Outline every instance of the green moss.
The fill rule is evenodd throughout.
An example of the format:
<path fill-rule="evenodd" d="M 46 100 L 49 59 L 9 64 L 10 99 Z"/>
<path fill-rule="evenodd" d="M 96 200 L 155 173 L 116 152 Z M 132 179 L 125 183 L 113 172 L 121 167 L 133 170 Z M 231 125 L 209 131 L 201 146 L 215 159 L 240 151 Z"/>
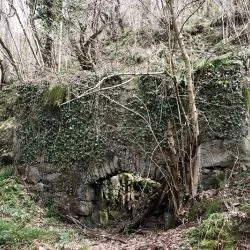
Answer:
<path fill-rule="evenodd" d="M 155 181 L 148 178 L 136 177 L 135 180 L 135 185 L 137 185 L 141 187 L 142 189 L 147 190 L 151 190 L 156 188 L 160 188 L 161 184 L 160 183 Z"/>
<path fill-rule="evenodd" d="M 233 60 L 231 52 L 226 54 L 224 54 L 224 55 L 209 59 L 210 60 L 205 59 L 201 59 L 196 61 L 194 67 L 196 71 L 206 71 L 208 70 L 219 71 L 224 69 L 222 68 L 235 63 L 239 63 L 237 61 Z"/>
<path fill-rule="evenodd" d="M 115 210 L 111 210 L 110 209 L 109 214 L 112 220 L 117 220 L 121 215 L 122 214 L 118 211 Z"/>
<path fill-rule="evenodd" d="M 67 87 L 66 85 L 57 83 L 58 84 L 53 84 L 45 91 L 44 96 L 44 104 L 45 106 L 54 107 L 58 106 L 66 100 L 67 92 L 68 92 Z"/>
<path fill-rule="evenodd" d="M 223 241 L 225 246 L 225 247 L 229 247 L 229 248 L 236 243 L 237 237 L 236 229 L 238 226 L 237 222 L 232 219 L 229 214 L 225 213 L 212 213 L 208 218 L 203 220 L 200 225 L 193 229 L 189 231 L 189 240 L 190 242 L 194 247 L 196 250 L 200 245 L 202 243 L 204 247 L 209 243 L 213 242 L 215 244 L 219 242 L 219 241 Z"/>
<path fill-rule="evenodd" d="M 216 248 L 218 245 L 218 241 L 216 240 L 202 240 L 199 245 L 201 248 L 205 250 L 216 249 Z"/>
<path fill-rule="evenodd" d="M 108 225 L 109 221 L 108 212 L 105 210 L 103 210 L 99 212 L 100 220 L 100 224 L 104 226 Z"/>
<path fill-rule="evenodd" d="M 214 213 L 217 213 L 222 211 L 222 207 L 223 201 L 221 198 L 216 198 L 218 199 L 208 200 L 203 200 L 194 204 L 190 209 L 189 211 L 188 218 L 191 219 L 195 219 L 198 214 L 201 215 L 201 214 L 205 217 L 203 218 L 207 218 Z"/>
<path fill-rule="evenodd" d="M 242 90 L 243 100 L 245 105 L 248 111 L 249 109 L 250 111 L 250 89 L 246 88 L 243 88 Z"/>
<path fill-rule="evenodd" d="M 10 178 L 13 174 L 14 173 L 14 169 L 13 166 L 7 166 L 0 168 L 0 182 L 1 182 L 6 179 Z"/>
<path fill-rule="evenodd" d="M 223 244 L 223 249 L 226 250 L 231 250 L 235 249 L 235 242 L 231 241 L 226 241 L 226 242 L 224 241 L 222 242 L 218 240 L 202 240 L 199 245 L 198 249 L 207 250 L 215 249 L 219 249 L 219 245 L 222 244 Z"/>

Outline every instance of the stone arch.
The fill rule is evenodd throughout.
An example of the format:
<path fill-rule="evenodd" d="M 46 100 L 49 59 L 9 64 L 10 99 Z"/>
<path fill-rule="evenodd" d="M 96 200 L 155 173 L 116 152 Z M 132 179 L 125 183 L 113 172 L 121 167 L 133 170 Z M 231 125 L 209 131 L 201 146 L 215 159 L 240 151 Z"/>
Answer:
<path fill-rule="evenodd" d="M 126 149 L 113 155 L 110 159 L 106 159 L 99 167 L 94 167 L 90 168 L 84 178 L 85 183 L 90 184 L 96 183 L 101 181 L 112 177 L 121 173 L 132 173 L 140 176 L 144 178 L 149 178 L 160 183 L 166 174 L 164 170 L 164 162 L 160 161 L 156 163 L 150 160 L 149 157 L 143 156 L 138 152 L 132 148 L 126 148 Z"/>

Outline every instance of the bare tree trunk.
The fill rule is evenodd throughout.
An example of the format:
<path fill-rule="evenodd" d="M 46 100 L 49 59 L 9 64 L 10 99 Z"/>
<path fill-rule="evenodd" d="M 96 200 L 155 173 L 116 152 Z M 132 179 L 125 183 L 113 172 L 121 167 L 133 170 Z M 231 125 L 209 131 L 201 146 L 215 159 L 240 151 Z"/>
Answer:
<path fill-rule="evenodd" d="M 10 50 L 1 38 L 0 39 L 0 44 L 4 51 L 7 53 L 8 57 L 9 60 L 16 72 L 18 78 L 22 83 L 23 79 L 23 78 L 19 70 L 12 54 Z"/>
<path fill-rule="evenodd" d="M 103 26 L 87 39 L 85 37 L 85 32 L 87 27 L 82 25 L 83 24 L 79 23 L 80 27 L 80 36 L 79 45 L 81 46 L 78 46 L 76 39 L 75 39 L 73 34 L 71 34 L 70 38 L 71 46 L 72 46 L 75 53 L 82 69 L 83 70 L 93 70 L 95 65 L 95 58 L 96 58 L 94 45 L 95 41 L 99 34 L 103 31 L 104 27 L 105 26 Z"/>
<path fill-rule="evenodd" d="M 189 136 L 189 147 L 188 151 L 189 163 L 189 175 L 190 180 L 189 185 L 190 185 L 189 189 L 191 197 L 194 197 L 197 193 L 198 184 L 200 176 L 200 170 L 199 151 L 198 138 L 199 134 L 198 115 L 195 99 L 193 78 L 192 77 L 192 68 L 191 61 L 187 52 L 183 37 L 177 20 L 177 16 L 175 8 L 175 0 L 166 0 L 167 5 L 171 15 L 171 19 L 174 31 L 175 36 L 181 51 L 182 57 L 185 64 L 185 76 L 187 85 L 188 95 L 188 117 L 190 124 L 191 129 L 191 133 Z"/>
<path fill-rule="evenodd" d="M 62 47 L 63 31 L 63 20 L 62 18 L 60 22 L 59 35 L 59 41 L 58 56 L 58 70 L 59 72 L 61 71 L 61 67 L 62 51 Z M 62 1 L 62 15 L 64 15 L 64 8 L 65 8 L 64 4 L 65 4 L 63 0 Z"/>
<path fill-rule="evenodd" d="M 14 11 L 20 25 L 23 31 L 23 33 L 25 36 L 30 47 L 32 53 L 36 61 L 36 62 L 40 67 L 40 63 L 35 52 L 30 40 L 27 34 L 26 30 L 23 25 L 21 21 L 20 17 L 14 5 L 12 4 L 11 3 L 11 7 Z"/>
<path fill-rule="evenodd" d="M 54 13 L 54 0 L 44 0 L 44 4 L 46 9 L 45 14 L 46 12 L 46 20 L 45 18 L 46 23 L 46 27 L 47 31 L 45 37 L 45 43 L 43 49 L 43 58 L 45 66 L 49 68 L 52 68 L 54 63 L 53 62 L 53 44 L 54 42 L 51 36 L 53 26 L 53 22 L 55 18 Z"/>

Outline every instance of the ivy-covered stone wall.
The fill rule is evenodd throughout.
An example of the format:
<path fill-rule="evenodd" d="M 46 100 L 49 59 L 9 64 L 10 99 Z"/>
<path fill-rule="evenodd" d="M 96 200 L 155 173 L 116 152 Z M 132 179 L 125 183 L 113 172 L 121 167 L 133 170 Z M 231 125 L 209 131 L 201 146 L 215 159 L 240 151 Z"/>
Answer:
<path fill-rule="evenodd" d="M 91 74 L 79 76 L 55 77 L 47 81 L 35 83 L 28 83 L 17 87 L 17 100 L 15 106 L 15 115 L 16 161 L 21 166 L 19 169 L 26 179 L 45 200 L 57 205 L 62 214 L 66 211 L 83 217 L 83 222 L 102 221 L 102 212 L 108 208 L 102 205 L 111 202 L 101 197 L 102 183 L 109 183 L 110 178 L 121 173 L 140 173 L 142 177 L 148 177 L 158 182 L 163 178 L 164 162 L 156 146 L 160 144 L 165 152 L 166 147 L 165 134 L 168 121 L 172 122 L 177 138 L 180 138 L 179 131 L 185 131 L 185 123 L 180 124 L 176 95 L 176 91 L 170 79 L 164 75 L 143 75 L 135 77 L 128 84 L 123 84 L 128 78 L 117 76 L 106 79 L 101 86 L 102 90 L 93 88 L 103 77 Z M 202 187 L 211 187 L 211 173 L 217 176 L 223 174 L 223 167 L 220 163 L 225 160 L 226 164 L 231 161 L 231 153 L 219 155 L 218 160 L 211 170 L 210 165 L 206 160 L 207 152 L 211 152 L 206 145 L 218 145 L 225 150 L 233 145 L 245 132 L 245 119 L 246 113 L 241 92 L 242 88 L 245 84 L 241 65 L 233 61 L 215 60 L 197 68 L 194 76 L 201 134 L 201 138 L 204 142 L 202 148 L 204 167 L 204 177 L 209 176 L 203 182 Z M 185 82 L 181 74 L 178 81 L 179 97 L 187 113 L 187 96 Z M 64 205 L 70 203 L 70 208 Z"/>
<path fill-rule="evenodd" d="M 55 166 L 65 167 L 76 166 L 87 170 L 89 166 L 100 167 L 104 160 L 114 157 L 118 152 L 124 150 L 128 147 L 133 147 L 142 155 L 150 154 L 159 142 L 163 140 L 168 120 L 172 121 L 178 132 L 179 119 L 175 92 L 170 80 L 164 75 L 154 76 L 146 75 L 135 78 L 130 85 L 121 85 L 114 89 L 112 86 L 122 83 L 123 79 L 117 76 L 103 82 L 102 88 L 111 87 L 103 91 L 96 91 L 92 94 L 87 94 L 81 98 L 75 98 L 83 94 L 96 84 L 101 78 L 92 75 L 78 78 L 76 82 L 70 83 L 55 80 L 49 83 L 27 84 L 18 86 L 18 101 L 16 105 L 17 129 L 16 133 L 20 143 L 21 158 L 17 160 L 29 164 L 43 161 L 55 164 Z M 245 133 L 244 127 L 245 123 L 245 112 L 241 92 L 243 81 L 241 67 L 235 63 L 217 61 L 195 71 L 195 77 L 197 101 L 202 137 L 204 141 L 214 139 L 237 139 Z M 179 93 L 185 109 L 186 101 L 185 83 L 182 79 L 179 83 Z M 53 96 L 53 90 L 55 93 L 59 96 Z M 68 104 L 62 104 L 70 100 Z"/>

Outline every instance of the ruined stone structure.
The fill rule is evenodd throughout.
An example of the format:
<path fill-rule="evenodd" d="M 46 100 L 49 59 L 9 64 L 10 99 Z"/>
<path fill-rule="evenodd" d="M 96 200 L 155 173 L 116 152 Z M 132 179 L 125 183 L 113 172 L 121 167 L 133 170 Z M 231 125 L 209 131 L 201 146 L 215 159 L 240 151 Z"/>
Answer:
<path fill-rule="evenodd" d="M 75 77 L 73 86 L 62 83 L 45 83 L 21 85 L 17 87 L 15 98 L 5 107 L 0 115 L 3 120 L 0 127 L 0 142 L 5 145 L 1 151 L 1 164 L 12 163 L 17 165 L 20 174 L 41 201 L 58 207 L 61 215 L 81 218 L 82 223 L 93 224 L 105 224 L 110 211 L 108 207 L 119 201 L 132 211 L 135 205 L 131 203 L 140 188 L 144 190 L 147 185 L 141 178 L 152 186 L 160 184 L 165 176 L 165 163 L 157 149 L 157 144 L 145 119 L 141 119 L 145 114 L 145 106 L 151 121 L 150 126 L 159 142 L 164 138 L 166 122 L 174 112 L 176 101 L 171 87 L 165 92 L 165 97 L 154 89 L 164 87 L 165 79 L 160 76 L 141 76 L 130 84 L 105 93 L 105 95 L 87 95 L 82 99 L 73 101 L 66 105 L 60 105 L 78 96 L 94 86 L 99 80 L 94 77 Z M 222 70 L 226 76 L 230 74 L 230 79 L 225 84 L 217 83 L 212 74 L 208 74 L 207 79 L 198 92 L 197 103 L 199 107 L 201 130 L 204 140 L 201 145 L 202 179 L 200 188 L 204 189 L 220 187 L 227 176 L 227 170 L 240 162 L 248 163 L 247 141 L 241 139 L 245 134 L 245 112 L 240 91 L 239 69 L 237 65 L 234 70 L 230 67 Z M 108 87 L 122 83 L 122 78 L 116 77 L 104 83 L 103 87 Z M 126 109 L 116 104 L 126 105 Z M 1 105 L 6 105 L 6 101 L 2 101 Z M 210 81 L 213 87 L 206 83 Z M 199 84 L 203 82 L 198 78 Z M 137 185 L 138 191 L 133 187 Z M 232 77 L 233 71 L 236 77 Z"/>

